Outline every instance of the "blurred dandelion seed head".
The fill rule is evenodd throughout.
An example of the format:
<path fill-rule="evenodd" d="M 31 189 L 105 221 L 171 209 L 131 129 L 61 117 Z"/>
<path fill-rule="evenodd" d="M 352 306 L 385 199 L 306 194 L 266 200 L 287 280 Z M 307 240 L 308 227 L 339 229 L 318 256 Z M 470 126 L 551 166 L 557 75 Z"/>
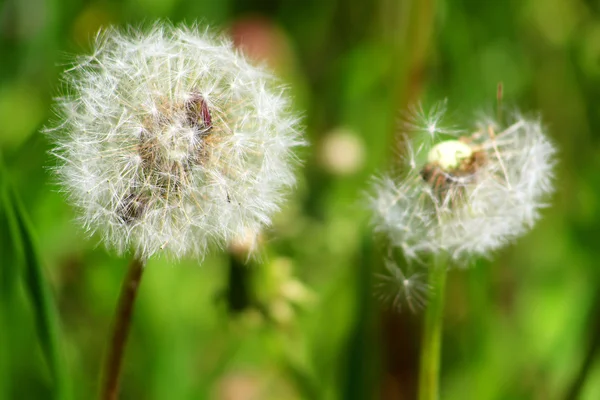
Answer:
<path fill-rule="evenodd" d="M 211 241 L 222 245 L 251 232 L 259 233 L 280 205 L 286 189 L 294 185 L 295 147 L 304 144 L 299 128 L 299 117 L 292 111 L 287 92 L 268 71 L 252 65 L 226 40 L 196 26 L 190 28 L 157 23 L 148 31 L 105 29 L 97 35 L 92 54 L 81 58 L 63 76 L 69 94 L 57 100 L 58 125 L 47 130 L 55 134 L 57 145 L 53 152 L 60 161 L 56 170 L 73 204 L 81 210 L 81 222 L 90 233 L 100 232 L 108 246 L 122 252 L 131 249 L 144 258 L 162 250 L 175 257 L 191 254 L 202 257 Z"/>
<path fill-rule="evenodd" d="M 349 128 L 339 127 L 327 132 L 324 136 L 319 150 L 319 161 L 323 168 L 328 172 L 335 175 L 342 176 L 352 175 L 360 170 L 364 166 L 365 151 L 365 147 L 357 134 Z"/>
<path fill-rule="evenodd" d="M 386 235 L 392 247 L 401 249 L 407 260 L 423 263 L 428 256 L 446 251 L 453 261 L 464 262 L 475 256 L 485 256 L 528 231 L 539 217 L 539 210 L 546 206 L 545 197 L 553 191 L 552 174 L 555 150 L 546 136 L 539 120 L 513 114 L 506 125 L 488 118 L 476 122 L 470 134 L 460 134 L 458 130 L 446 129 L 439 125 L 446 104 L 435 106 L 433 113 L 426 113 L 419 107 L 408 127 L 413 128 L 411 137 L 405 134 L 402 171 L 397 175 L 383 175 L 375 178 L 369 199 L 375 230 Z M 433 133 L 432 120 L 436 125 Z M 416 123 L 420 118 L 420 129 Z"/>

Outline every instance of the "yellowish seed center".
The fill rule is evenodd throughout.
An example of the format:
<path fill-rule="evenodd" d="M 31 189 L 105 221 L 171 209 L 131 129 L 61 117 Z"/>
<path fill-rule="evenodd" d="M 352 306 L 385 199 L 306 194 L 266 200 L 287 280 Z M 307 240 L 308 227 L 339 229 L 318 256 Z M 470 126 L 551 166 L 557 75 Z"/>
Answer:
<path fill-rule="evenodd" d="M 459 167 L 462 161 L 472 156 L 473 151 L 469 145 L 457 140 L 447 140 L 437 144 L 428 152 L 428 163 L 433 163 L 439 165 L 444 171 L 450 171 Z"/>

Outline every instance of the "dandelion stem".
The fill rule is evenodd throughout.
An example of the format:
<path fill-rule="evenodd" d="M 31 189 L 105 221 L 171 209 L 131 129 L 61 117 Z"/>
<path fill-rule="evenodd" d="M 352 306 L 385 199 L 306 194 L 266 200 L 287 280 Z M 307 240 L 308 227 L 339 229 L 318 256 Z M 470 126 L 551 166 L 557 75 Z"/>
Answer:
<path fill-rule="evenodd" d="M 144 260 L 134 257 L 131 262 L 123 282 L 120 295 L 115 314 L 111 336 L 104 362 L 102 376 L 102 382 L 100 400 L 114 400 L 118 398 L 119 386 L 119 381 L 125 347 L 131 323 L 133 309 L 135 301 L 145 264 Z"/>
<path fill-rule="evenodd" d="M 435 255 L 433 266 L 430 270 L 429 280 L 429 284 L 431 288 L 431 296 L 427 308 L 421 346 L 419 385 L 419 400 L 439 400 L 439 378 L 440 364 L 441 342 L 446 276 L 447 273 L 446 256 L 442 254 Z"/>

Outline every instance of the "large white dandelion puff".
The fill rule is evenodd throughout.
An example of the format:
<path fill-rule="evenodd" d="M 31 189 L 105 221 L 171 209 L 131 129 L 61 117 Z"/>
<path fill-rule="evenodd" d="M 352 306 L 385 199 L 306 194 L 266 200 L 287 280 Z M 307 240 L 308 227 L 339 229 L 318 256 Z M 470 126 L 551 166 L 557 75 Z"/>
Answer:
<path fill-rule="evenodd" d="M 392 246 L 401 249 L 408 261 L 419 261 L 431 254 L 447 253 L 452 260 L 461 262 L 477 256 L 485 256 L 528 231 L 539 217 L 539 210 L 546 206 L 545 198 L 553 191 L 552 173 L 555 149 L 545 135 L 541 121 L 514 114 L 506 125 L 490 119 L 475 122 L 472 132 L 463 136 L 449 135 L 447 130 L 437 130 L 433 136 L 428 129 L 425 139 L 405 137 L 404 171 L 396 176 L 384 175 L 375 179 L 369 200 L 375 230 L 385 234 Z"/>
<path fill-rule="evenodd" d="M 53 152 L 60 160 L 56 170 L 71 201 L 81 212 L 81 222 L 90 233 L 99 232 L 107 245 L 121 252 L 131 250 L 144 259 L 161 250 L 174 257 L 186 255 L 202 256 L 210 243 L 224 244 L 269 225 L 271 216 L 279 208 L 286 190 L 295 184 L 294 168 L 297 163 L 293 148 L 303 144 L 298 125 L 299 117 L 292 111 L 287 92 L 268 71 L 251 64 L 233 48 L 229 41 L 197 28 L 176 27 L 161 23 L 146 31 L 107 29 L 98 34 L 92 55 L 80 58 L 63 76 L 69 93 L 57 101 L 57 112 L 60 123 L 50 130 L 58 144 Z"/>

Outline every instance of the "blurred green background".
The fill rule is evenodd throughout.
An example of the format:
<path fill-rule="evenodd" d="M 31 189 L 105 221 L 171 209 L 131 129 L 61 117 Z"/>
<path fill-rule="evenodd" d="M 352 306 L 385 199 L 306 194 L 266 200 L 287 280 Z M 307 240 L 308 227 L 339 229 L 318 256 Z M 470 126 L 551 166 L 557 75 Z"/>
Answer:
<path fill-rule="evenodd" d="M 504 82 L 504 102 L 542 115 L 549 135 L 560 149 L 555 194 L 539 225 L 522 240 L 467 269 L 451 271 L 448 289 L 442 362 L 442 399 L 600 399 L 600 138 L 600 2 L 579 0 L 329 0 L 134 0 L 122 1 L 40 0 L 4 0 L 0 5 L 0 148 L 4 165 L 0 178 L 4 209 L 0 214 L 0 399 L 94 398 L 98 390 L 99 367 L 127 260 L 108 253 L 96 238 L 86 238 L 47 169 L 54 163 L 47 153 L 52 144 L 39 130 L 52 118 L 51 99 L 61 93 L 59 75 L 72 55 L 87 52 L 96 29 L 109 24 L 148 24 L 158 18 L 190 22 L 197 20 L 229 32 L 247 53 L 270 64 L 291 86 L 312 146 L 301 153 L 305 162 L 298 187 L 267 233 L 259 257 L 245 266 L 231 253 L 215 251 L 200 265 L 192 260 L 175 264 L 159 258 L 150 261 L 140 289 L 122 380 L 122 399 L 415 399 L 421 313 L 391 310 L 374 300 L 374 273 L 382 269 L 382 254 L 373 239 L 361 201 L 372 174 L 386 169 L 393 160 L 399 116 L 411 104 L 448 98 L 450 108 L 467 119 L 478 111 L 494 109 L 497 83 Z"/>

